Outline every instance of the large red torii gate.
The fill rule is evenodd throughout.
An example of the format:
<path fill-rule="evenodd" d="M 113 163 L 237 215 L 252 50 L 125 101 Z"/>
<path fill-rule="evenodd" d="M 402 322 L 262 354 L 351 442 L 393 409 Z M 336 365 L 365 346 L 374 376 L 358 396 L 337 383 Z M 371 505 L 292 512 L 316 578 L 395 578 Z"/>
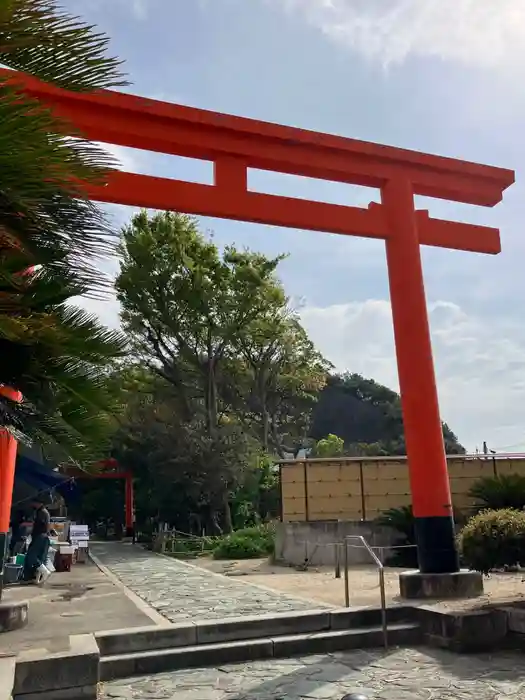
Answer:
<path fill-rule="evenodd" d="M 93 200 L 289 227 L 381 239 L 385 240 L 396 350 L 420 567 L 423 573 L 458 572 L 459 566 L 455 540 L 450 492 L 439 411 L 419 245 L 425 245 L 492 254 L 500 253 L 499 229 L 431 218 L 426 211 L 415 211 L 414 194 L 491 207 L 501 201 L 503 191 L 515 181 L 513 171 L 181 106 L 112 91 L 73 94 L 18 73 L 0 71 L 0 77 L 8 78 L 72 126 L 71 132 L 95 141 L 206 160 L 214 163 L 214 184 L 208 185 L 116 171 L 110 172 L 105 185 L 86 187 L 86 195 Z M 366 209 L 277 196 L 248 191 L 248 167 L 381 189 L 381 204 L 372 204 Z M 0 462 L 0 475 L 12 469 L 5 455 Z"/>

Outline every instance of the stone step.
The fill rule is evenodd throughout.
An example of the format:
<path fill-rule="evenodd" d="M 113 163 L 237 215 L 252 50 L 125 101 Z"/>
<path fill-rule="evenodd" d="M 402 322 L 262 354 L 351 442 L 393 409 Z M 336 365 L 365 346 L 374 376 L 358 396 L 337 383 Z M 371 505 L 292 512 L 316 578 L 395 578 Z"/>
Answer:
<path fill-rule="evenodd" d="M 15 674 L 16 656 L 13 654 L 6 654 L 0 653 L 0 700 L 11 700 L 14 684 Z"/>
<path fill-rule="evenodd" d="M 383 632 L 380 626 L 363 627 L 352 629 L 328 630 L 319 632 L 298 634 L 216 643 L 202 644 L 113 655 L 102 657 L 100 661 L 100 680 L 107 681 L 139 675 L 146 675 L 194 667 L 202 667 L 273 658 L 299 656 L 361 648 L 372 648 L 384 645 Z M 419 625 L 412 623 L 389 624 L 388 633 L 388 641 L 390 646 L 418 644 L 421 640 L 421 633 Z"/>
<path fill-rule="evenodd" d="M 190 623 L 134 628 L 97 633 L 96 638 L 102 657 L 136 652 L 178 648 L 203 644 L 217 644 L 263 638 L 271 638 L 284 635 L 346 630 L 381 625 L 381 610 L 377 608 L 357 608 L 329 609 L 289 613 L 208 620 Z M 392 623 L 412 620 L 414 616 L 413 608 L 397 606 L 387 608 L 387 622 Z"/>

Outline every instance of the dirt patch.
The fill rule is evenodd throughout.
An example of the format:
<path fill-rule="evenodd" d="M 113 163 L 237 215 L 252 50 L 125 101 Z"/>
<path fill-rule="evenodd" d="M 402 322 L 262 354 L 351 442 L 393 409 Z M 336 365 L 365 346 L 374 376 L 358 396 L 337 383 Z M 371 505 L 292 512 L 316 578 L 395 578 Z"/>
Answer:
<path fill-rule="evenodd" d="M 345 603 L 344 578 L 336 579 L 333 568 L 323 567 L 314 567 L 304 571 L 299 571 L 293 568 L 272 564 L 267 560 L 219 561 L 208 558 L 200 558 L 194 563 L 203 568 L 230 577 L 240 577 L 242 581 L 266 587 L 294 596 L 342 607 Z M 471 610 L 493 605 L 518 603 L 525 604 L 525 584 L 522 573 L 509 573 L 493 574 L 484 580 L 485 592 L 483 596 L 470 599 L 443 601 L 425 601 L 425 604 L 437 604 L 442 609 L 453 611 Z M 379 606 L 380 591 L 377 570 L 373 567 L 350 567 L 349 574 L 350 606 Z M 390 603 L 400 603 L 398 576 L 403 569 L 385 568 L 385 584 L 387 599 Z"/>

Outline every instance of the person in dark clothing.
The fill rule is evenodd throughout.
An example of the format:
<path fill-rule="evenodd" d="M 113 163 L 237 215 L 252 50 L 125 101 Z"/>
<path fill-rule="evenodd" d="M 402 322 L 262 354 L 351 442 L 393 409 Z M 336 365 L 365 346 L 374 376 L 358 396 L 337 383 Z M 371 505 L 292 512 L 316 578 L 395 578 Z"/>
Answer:
<path fill-rule="evenodd" d="M 9 546 L 9 556 L 13 557 L 21 551 L 23 547 L 25 537 L 27 533 L 26 519 L 24 511 L 17 511 L 15 514 L 11 523 L 11 536 Z"/>
<path fill-rule="evenodd" d="M 35 510 L 32 533 L 32 537 L 34 538 L 43 534 L 48 535 L 50 527 L 50 514 L 42 501 L 37 500 L 32 504 Z"/>
<path fill-rule="evenodd" d="M 24 561 L 23 580 L 28 581 L 34 580 L 38 569 L 47 559 L 48 552 L 50 543 L 49 543 L 50 515 L 42 500 L 36 500 L 33 504 L 35 511 L 31 536 L 31 541 Z"/>

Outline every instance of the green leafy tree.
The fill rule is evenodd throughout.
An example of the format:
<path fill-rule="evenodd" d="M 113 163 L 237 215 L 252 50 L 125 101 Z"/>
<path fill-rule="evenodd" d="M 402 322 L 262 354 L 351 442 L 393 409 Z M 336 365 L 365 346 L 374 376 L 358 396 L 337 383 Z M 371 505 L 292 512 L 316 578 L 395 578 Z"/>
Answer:
<path fill-rule="evenodd" d="M 278 517 L 280 502 L 280 493 L 278 471 L 272 460 L 267 455 L 262 455 L 255 460 L 253 468 L 247 470 L 242 481 L 232 495 L 232 519 L 236 529 L 256 525 L 262 522 Z"/>
<path fill-rule="evenodd" d="M 346 453 L 357 456 L 405 455 L 406 451 L 401 404 L 399 395 L 371 379 L 366 379 L 358 374 L 347 373 L 342 375 L 335 374 L 328 377 L 325 388 L 321 392 L 314 409 L 310 436 L 315 440 L 321 439 L 329 433 L 334 433 L 344 440 Z M 447 454 L 464 454 L 465 450 L 447 424 L 443 423 L 443 435 Z"/>
<path fill-rule="evenodd" d="M 313 456 L 321 458 L 335 457 L 343 455 L 344 451 L 344 440 L 333 434 L 329 434 L 329 435 L 316 443 L 313 450 Z"/>
<path fill-rule="evenodd" d="M 149 216 L 145 211 L 132 218 L 131 225 L 124 229 L 121 249 L 122 262 L 116 286 L 123 311 L 122 320 L 138 354 L 151 368 L 175 386 L 190 400 L 192 392 L 187 380 L 190 375 L 200 387 L 204 401 L 208 431 L 212 435 L 217 428 L 219 417 L 218 375 L 223 360 L 230 355 L 238 337 L 246 327 L 261 315 L 272 297 L 281 298 L 283 293 L 273 276 L 280 258 L 269 259 L 259 254 L 228 247 L 221 256 L 216 246 L 202 235 L 194 218 L 169 212 Z"/>
<path fill-rule="evenodd" d="M 254 489 L 256 485 L 250 481 L 260 467 L 258 445 L 234 423 L 221 423 L 213 439 L 207 431 L 204 411 L 197 409 L 189 422 L 182 415 L 177 390 L 164 379 L 136 367 L 124 371 L 123 381 L 126 406 L 118 431 L 114 434 L 112 455 L 123 467 L 132 471 L 136 479 L 137 513 L 139 524 L 143 525 L 145 520 L 154 519 L 166 522 L 185 532 L 218 532 L 231 530 L 230 510 L 220 518 L 224 506 L 223 493 L 235 504 L 235 494 L 239 488 Z M 259 472 L 256 477 L 259 484 L 264 487 L 263 473 Z"/>
<path fill-rule="evenodd" d="M 252 401 L 248 403 L 259 422 L 259 432 L 264 452 L 272 450 L 283 459 L 287 451 L 295 453 L 306 445 L 312 412 L 320 390 L 324 385 L 330 365 L 315 348 L 297 318 L 283 306 L 276 310 L 270 306 L 271 313 L 251 324 L 240 338 L 241 355 L 245 361 Z"/>
<path fill-rule="evenodd" d="M 275 277 L 275 270 L 281 258 L 269 259 L 260 254 L 227 247 L 221 255 L 214 243 L 202 235 L 194 218 L 170 212 L 149 216 L 145 211 L 133 217 L 131 224 L 123 230 L 121 252 L 122 260 L 116 288 L 122 307 L 122 320 L 137 357 L 154 372 L 175 387 L 181 397 L 184 421 L 189 424 L 196 409 L 202 410 L 206 431 L 199 436 L 211 445 L 220 444 L 223 432 L 238 430 L 230 417 L 220 414 L 219 377 L 226 360 L 236 354 L 239 338 L 245 329 L 267 311 L 268 305 L 281 303 L 283 292 Z M 226 529 L 232 528 L 229 513 L 229 489 L 226 480 L 217 484 L 223 503 Z"/>

